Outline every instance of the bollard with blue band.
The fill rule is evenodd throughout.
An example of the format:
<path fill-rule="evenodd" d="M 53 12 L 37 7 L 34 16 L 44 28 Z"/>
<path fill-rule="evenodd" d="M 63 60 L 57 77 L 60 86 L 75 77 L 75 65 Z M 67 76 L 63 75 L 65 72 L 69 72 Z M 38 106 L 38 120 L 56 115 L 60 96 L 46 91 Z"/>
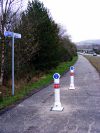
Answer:
<path fill-rule="evenodd" d="M 74 82 L 74 70 L 75 70 L 74 66 L 71 66 L 70 69 L 70 85 L 69 89 L 75 89 Z"/>
<path fill-rule="evenodd" d="M 74 68 L 75 69 L 73 65 L 72 67 L 71 65 L 70 70 L 73 70 L 74 72 Z"/>
<path fill-rule="evenodd" d="M 53 76 L 54 82 L 54 91 L 55 99 L 54 106 L 50 109 L 53 111 L 62 111 L 63 109 L 62 105 L 61 107 L 60 96 L 60 74 L 59 73 L 55 73 Z"/>
<path fill-rule="evenodd" d="M 60 74 L 59 73 L 55 73 L 53 76 L 54 82 L 54 87 L 55 89 L 58 85 L 59 87 L 57 88 L 61 87 L 59 85 L 60 80 L 59 82 L 60 76 Z"/>

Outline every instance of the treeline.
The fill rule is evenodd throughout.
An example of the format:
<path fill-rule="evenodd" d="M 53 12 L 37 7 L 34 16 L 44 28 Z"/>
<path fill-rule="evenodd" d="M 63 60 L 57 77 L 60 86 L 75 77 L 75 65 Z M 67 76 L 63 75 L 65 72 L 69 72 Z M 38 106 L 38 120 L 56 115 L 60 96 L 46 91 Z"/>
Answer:
<path fill-rule="evenodd" d="M 28 3 L 27 9 L 23 12 L 21 14 L 19 18 L 17 18 L 17 22 L 14 24 L 13 31 L 21 34 L 22 36 L 21 40 L 15 39 L 15 79 L 18 80 L 25 78 L 27 82 L 30 81 L 33 75 L 39 72 L 47 72 L 51 69 L 57 66 L 60 62 L 72 60 L 73 57 L 76 56 L 76 48 L 74 44 L 71 41 L 68 36 L 64 36 L 60 34 L 61 30 L 60 26 L 54 22 L 47 8 L 44 7 L 43 3 L 37 0 Z M 7 80 L 8 82 L 11 77 L 11 40 L 10 38 L 6 38 L 5 53 L 5 67 L 4 69 L 6 82 Z"/>

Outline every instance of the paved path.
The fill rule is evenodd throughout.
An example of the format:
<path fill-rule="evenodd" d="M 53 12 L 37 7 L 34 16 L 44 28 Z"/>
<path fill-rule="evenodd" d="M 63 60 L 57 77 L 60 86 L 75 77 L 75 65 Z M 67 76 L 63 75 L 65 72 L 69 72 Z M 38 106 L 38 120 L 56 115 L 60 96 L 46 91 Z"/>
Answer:
<path fill-rule="evenodd" d="M 100 79 L 99 75 L 96 71 L 91 65 L 83 56 L 79 56 L 79 58 L 76 64 L 75 65 L 75 83 L 76 89 L 74 90 L 68 90 L 69 86 L 69 72 L 64 75 L 61 79 L 61 102 L 64 109 L 62 112 L 50 111 L 51 107 L 52 107 L 54 98 L 53 95 L 53 90 L 52 85 L 49 86 L 27 99 L 14 108 L 8 111 L 0 116 L 0 133 L 100 133 Z"/>

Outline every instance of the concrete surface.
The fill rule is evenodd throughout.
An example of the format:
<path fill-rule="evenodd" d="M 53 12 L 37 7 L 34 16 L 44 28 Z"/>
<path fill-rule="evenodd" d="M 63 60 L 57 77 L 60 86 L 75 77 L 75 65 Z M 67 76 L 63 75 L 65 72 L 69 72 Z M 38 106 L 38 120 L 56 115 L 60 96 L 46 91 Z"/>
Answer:
<path fill-rule="evenodd" d="M 45 88 L 24 101 L 18 105 L 14 108 L 6 112 L 0 116 L 0 133 L 100 133 L 100 79 L 99 75 L 96 71 L 91 65 L 84 57 L 80 55 L 78 60 L 76 64 L 75 65 L 75 85 L 76 89 L 74 90 L 70 90 L 68 89 L 70 84 L 69 80 L 70 80 L 69 72 L 64 75 L 61 79 L 61 103 L 64 108 L 63 112 L 51 111 L 50 110 L 54 103 L 53 88 L 53 84 Z"/>

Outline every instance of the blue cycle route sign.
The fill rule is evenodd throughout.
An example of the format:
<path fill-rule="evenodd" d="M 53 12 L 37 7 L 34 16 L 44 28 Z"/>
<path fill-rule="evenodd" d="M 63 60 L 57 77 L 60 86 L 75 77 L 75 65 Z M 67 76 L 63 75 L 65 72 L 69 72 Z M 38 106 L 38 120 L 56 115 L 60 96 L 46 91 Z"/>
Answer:
<path fill-rule="evenodd" d="M 4 34 L 5 37 L 12 37 L 17 38 L 21 38 L 21 34 L 17 33 L 14 33 L 9 31 L 5 31 Z"/>
<path fill-rule="evenodd" d="M 60 78 L 60 74 L 59 73 L 55 73 L 53 76 L 54 79 L 59 79 Z"/>
<path fill-rule="evenodd" d="M 70 70 L 74 70 L 75 69 L 73 65 L 72 67 L 71 65 Z"/>
<path fill-rule="evenodd" d="M 13 33 L 14 32 L 5 31 L 4 34 L 5 37 L 12 37 Z"/>

